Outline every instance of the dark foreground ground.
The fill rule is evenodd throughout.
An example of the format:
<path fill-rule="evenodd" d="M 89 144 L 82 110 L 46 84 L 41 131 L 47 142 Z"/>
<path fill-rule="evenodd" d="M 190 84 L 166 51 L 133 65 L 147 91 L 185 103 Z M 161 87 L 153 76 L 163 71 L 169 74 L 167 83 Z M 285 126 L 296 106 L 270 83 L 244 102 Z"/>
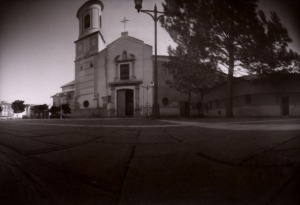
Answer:
<path fill-rule="evenodd" d="M 67 120 L 0 120 L 0 204 L 143 204 L 206 204 L 210 205 L 227 204 L 282 204 L 295 205 L 300 203 L 300 119 L 252 119 L 210 120 L 170 121 L 139 119 L 97 119 Z"/>

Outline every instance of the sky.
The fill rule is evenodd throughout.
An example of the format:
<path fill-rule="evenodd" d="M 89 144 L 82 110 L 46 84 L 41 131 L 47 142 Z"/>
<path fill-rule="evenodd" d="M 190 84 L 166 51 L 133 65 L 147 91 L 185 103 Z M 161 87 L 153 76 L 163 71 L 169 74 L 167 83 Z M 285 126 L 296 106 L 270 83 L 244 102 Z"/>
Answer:
<path fill-rule="evenodd" d="M 26 104 L 47 104 L 52 105 L 52 100 L 51 96 L 61 91 L 60 87 L 74 79 L 75 42 L 78 38 L 79 32 L 78 21 L 76 14 L 78 10 L 87 0 L 16 0 L 12 1 L 8 0 L 0 0 L 0 101 L 12 102 L 15 100 L 24 100 Z M 126 26 L 129 35 L 142 40 L 149 45 L 154 45 L 154 23 L 151 17 L 142 13 L 138 14 L 134 6 L 134 0 L 102 0 L 104 7 L 102 15 L 102 27 L 106 43 L 108 44 L 120 37 L 124 29 L 124 25 L 120 22 L 125 16 L 129 21 Z M 266 11 L 273 10 L 277 12 L 283 23 L 288 28 L 290 35 L 294 41 L 291 47 L 300 53 L 299 8 L 298 0 L 261 0 L 260 6 Z M 169 45 L 176 46 L 169 35 L 158 24 L 158 55 L 167 55 L 167 48 Z M 158 10 L 162 10 L 161 4 L 163 0 L 144 0 L 143 5 L 143 9 L 153 9 L 156 3 L 158 7 Z"/>

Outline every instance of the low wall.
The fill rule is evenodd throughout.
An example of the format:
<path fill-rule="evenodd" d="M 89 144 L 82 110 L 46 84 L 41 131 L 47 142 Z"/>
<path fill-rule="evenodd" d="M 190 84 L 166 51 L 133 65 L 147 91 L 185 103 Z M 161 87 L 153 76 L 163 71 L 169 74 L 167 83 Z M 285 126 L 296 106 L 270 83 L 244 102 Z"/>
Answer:
<path fill-rule="evenodd" d="M 236 117 L 281 117 L 281 109 L 280 105 L 261 105 L 259 106 L 243 106 L 235 108 L 233 108 L 233 116 Z M 203 113 L 208 117 L 225 117 L 226 115 L 226 109 L 222 108 L 224 109 L 216 109 L 208 110 L 210 111 Z M 295 106 L 290 106 L 289 115 L 291 117 L 300 117 L 300 106 L 297 106 L 293 105 Z"/>
<path fill-rule="evenodd" d="M 72 117 L 77 118 L 93 118 L 104 117 L 108 117 L 108 114 L 107 109 L 74 109 L 76 110 L 72 110 Z"/>
<path fill-rule="evenodd" d="M 160 113 L 161 117 L 178 117 L 180 113 L 179 114 L 179 109 L 175 107 L 176 108 L 168 108 L 160 107 Z"/>

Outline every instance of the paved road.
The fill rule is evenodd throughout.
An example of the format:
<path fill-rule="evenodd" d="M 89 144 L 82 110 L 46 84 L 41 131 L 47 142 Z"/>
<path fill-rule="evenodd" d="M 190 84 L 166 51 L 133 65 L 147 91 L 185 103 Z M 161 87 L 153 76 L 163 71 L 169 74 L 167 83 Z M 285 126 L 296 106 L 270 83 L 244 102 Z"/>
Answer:
<path fill-rule="evenodd" d="M 299 204 L 300 200 L 299 192 L 300 184 L 299 170 L 300 166 L 300 119 L 275 119 L 191 120 L 185 121 L 177 120 L 113 119 L 76 119 L 72 120 L 0 120 L 0 204 L 186 204 Z"/>

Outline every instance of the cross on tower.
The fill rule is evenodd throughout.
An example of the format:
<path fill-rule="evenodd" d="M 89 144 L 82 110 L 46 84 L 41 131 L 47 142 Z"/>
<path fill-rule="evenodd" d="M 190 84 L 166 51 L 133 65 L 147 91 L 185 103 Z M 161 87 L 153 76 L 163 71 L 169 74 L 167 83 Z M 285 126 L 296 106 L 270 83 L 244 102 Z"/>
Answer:
<path fill-rule="evenodd" d="M 124 17 L 125 18 L 121 21 L 124 25 L 124 31 L 125 33 L 126 25 L 126 24 L 129 20 Z"/>

